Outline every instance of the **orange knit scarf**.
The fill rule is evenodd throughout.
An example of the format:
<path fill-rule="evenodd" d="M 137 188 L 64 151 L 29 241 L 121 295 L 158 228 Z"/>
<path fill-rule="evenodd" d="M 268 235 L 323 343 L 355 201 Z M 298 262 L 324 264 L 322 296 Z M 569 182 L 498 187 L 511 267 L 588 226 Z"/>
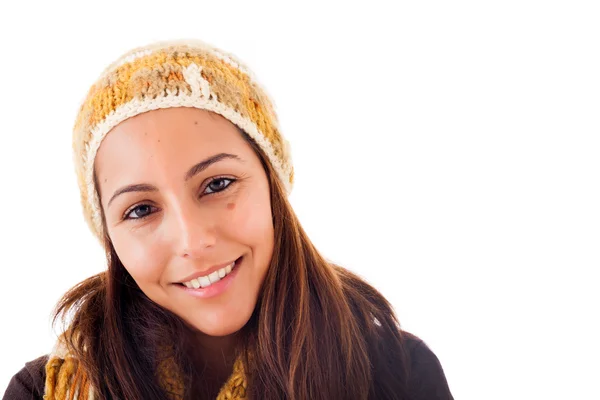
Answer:
<path fill-rule="evenodd" d="M 63 343 L 59 339 L 45 367 L 46 375 L 44 400 L 97 400 L 98 397 L 83 369 L 79 363 L 74 357 L 70 356 Z M 247 385 L 247 379 L 242 359 L 238 358 L 234 363 L 233 372 L 221 389 L 216 400 L 229 400 L 246 399 Z M 182 400 L 184 393 L 184 387 L 173 358 L 166 358 L 159 365 L 157 373 L 161 385 L 169 395 L 170 400 Z"/>

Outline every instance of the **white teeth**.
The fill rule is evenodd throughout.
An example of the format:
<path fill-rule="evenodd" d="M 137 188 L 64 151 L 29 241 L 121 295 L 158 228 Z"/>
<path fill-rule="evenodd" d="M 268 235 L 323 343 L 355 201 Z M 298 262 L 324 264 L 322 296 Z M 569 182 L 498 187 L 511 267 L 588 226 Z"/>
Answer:
<path fill-rule="evenodd" d="M 187 282 L 182 283 L 188 288 L 192 288 L 197 289 L 200 287 L 205 288 L 219 281 L 229 274 L 232 270 L 235 265 L 235 262 L 219 270 L 212 273 L 207 276 L 200 277 Z"/>
<path fill-rule="evenodd" d="M 200 277 L 196 279 L 199 281 L 201 287 L 203 288 L 207 287 L 211 285 L 211 283 L 208 277 L 204 276 L 205 277 Z"/>
<path fill-rule="evenodd" d="M 208 276 L 208 277 L 211 283 L 215 283 L 219 281 L 220 281 L 220 279 L 218 271 L 215 271 Z"/>

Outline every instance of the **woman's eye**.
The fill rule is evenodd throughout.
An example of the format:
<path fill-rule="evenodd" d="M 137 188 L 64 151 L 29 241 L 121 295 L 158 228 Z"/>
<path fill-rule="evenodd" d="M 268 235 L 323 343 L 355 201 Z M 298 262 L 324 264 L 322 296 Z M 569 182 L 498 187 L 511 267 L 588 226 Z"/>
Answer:
<path fill-rule="evenodd" d="M 218 178 L 213 180 L 207 185 L 207 186 L 204 192 L 204 194 L 209 194 L 223 191 L 224 190 L 234 181 L 233 179 L 225 178 Z"/>
<path fill-rule="evenodd" d="M 150 206 L 152 205 L 143 204 L 135 207 L 126 212 L 123 219 L 141 219 L 146 217 L 150 215 L 156 211 L 156 207 Z M 204 194 L 210 194 L 220 192 L 226 189 L 236 179 L 224 178 L 218 178 L 211 181 L 204 190 Z"/>
<path fill-rule="evenodd" d="M 125 216 L 125 219 L 140 219 L 146 217 L 151 214 L 154 210 L 154 207 L 153 207 L 149 205 L 139 205 L 127 212 Z"/>

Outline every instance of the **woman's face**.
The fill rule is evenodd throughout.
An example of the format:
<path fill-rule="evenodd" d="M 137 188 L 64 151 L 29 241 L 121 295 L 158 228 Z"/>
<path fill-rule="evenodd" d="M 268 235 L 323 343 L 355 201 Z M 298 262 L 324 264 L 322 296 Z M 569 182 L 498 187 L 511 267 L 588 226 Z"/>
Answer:
<path fill-rule="evenodd" d="M 122 122 L 107 135 L 100 147 L 94 163 L 108 234 L 121 261 L 143 292 L 153 301 L 176 314 L 198 330 L 210 336 L 224 336 L 238 331 L 247 323 L 253 311 L 273 253 L 274 234 L 267 177 L 258 157 L 233 124 L 219 115 L 193 108 L 169 108 L 144 113 Z"/>

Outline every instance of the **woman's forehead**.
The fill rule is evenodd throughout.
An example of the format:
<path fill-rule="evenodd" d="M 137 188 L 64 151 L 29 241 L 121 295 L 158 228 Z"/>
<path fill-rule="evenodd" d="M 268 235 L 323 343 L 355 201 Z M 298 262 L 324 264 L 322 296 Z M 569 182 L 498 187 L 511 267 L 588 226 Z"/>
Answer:
<path fill-rule="evenodd" d="M 115 127 L 106 137 L 100 147 L 95 162 L 96 173 L 100 182 L 125 174 L 136 176 L 143 176 L 154 173 L 177 173 L 206 158 L 223 153 L 232 154 L 244 159 L 252 158 L 252 150 L 236 126 L 221 116 L 204 110 L 185 108 L 173 108 L 150 111 L 127 120 Z"/>
<path fill-rule="evenodd" d="M 221 116 L 204 110 L 185 108 L 173 108 L 156 110 L 136 116 L 123 122 L 114 128 L 105 138 L 100 146 L 96 159 L 96 166 L 98 174 L 104 167 L 105 160 L 110 160 L 112 165 L 115 161 L 127 162 L 140 162 L 147 158 L 164 157 L 184 158 L 188 155 L 195 156 L 226 150 L 230 151 L 248 151 L 249 147 L 236 126 Z"/>
<path fill-rule="evenodd" d="M 116 141 L 120 142 L 130 140 L 134 138 L 142 143 L 147 142 L 146 137 L 151 135 L 158 139 L 171 138 L 167 143 L 175 143 L 183 141 L 226 141 L 232 138 L 227 133 L 239 132 L 237 127 L 224 117 L 206 110 L 180 107 L 180 108 L 159 109 L 137 115 L 122 122 L 110 131 L 99 148 L 103 148 L 105 142 Z"/>

